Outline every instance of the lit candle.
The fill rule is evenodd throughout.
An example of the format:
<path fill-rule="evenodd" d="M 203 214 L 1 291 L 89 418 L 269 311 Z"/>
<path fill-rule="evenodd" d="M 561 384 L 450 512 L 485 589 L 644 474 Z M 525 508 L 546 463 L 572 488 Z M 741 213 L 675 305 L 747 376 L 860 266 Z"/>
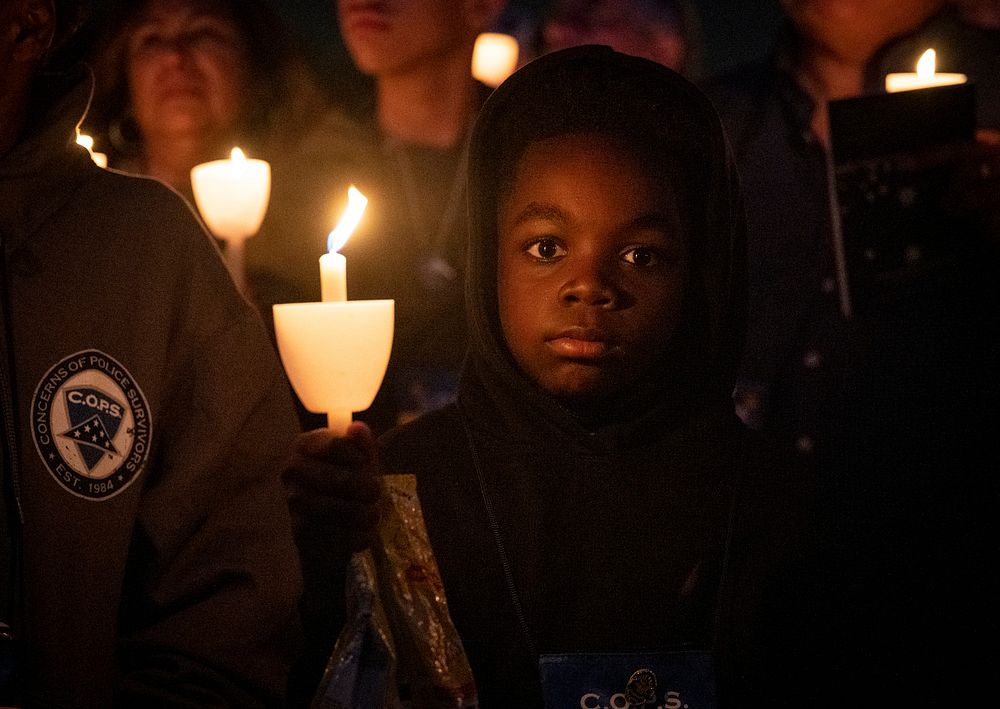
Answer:
<path fill-rule="evenodd" d="M 967 82 L 967 75 L 958 73 L 936 73 L 936 53 L 934 49 L 927 49 L 916 64 L 916 73 L 891 73 L 886 76 L 885 83 L 886 91 L 890 93 L 941 86 L 960 84 Z"/>
<path fill-rule="evenodd" d="M 91 136 L 78 132 L 76 140 L 77 144 L 85 148 L 89 153 L 93 162 L 102 168 L 106 168 L 108 163 L 107 155 L 103 153 L 94 151 L 94 140 Z"/>
<path fill-rule="evenodd" d="M 226 258 L 240 291 L 246 292 L 246 279 L 243 255 L 246 240 L 258 232 L 268 207 L 270 194 L 271 170 L 268 162 L 258 159 L 247 159 L 242 150 L 233 147 L 230 159 L 217 160 L 195 166 L 191 171 L 192 187 L 197 207 L 211 232 L 226 242 Z"/>
<path fill-rule="evenodd" d="M 337 225 L 328 237 L 328 253 L 322 255 L 320 259 L 321 289 L 323 302 L 347 301 L 346 278 L 346 258 L 338 252 L 346 243 L 360 221 L 368 203 L 368 199 L 352 185 L 348 191 L 348 204 Z"/>
<path fill-rule="evenodd" d="M 346 259 L 337 252 L 345 244 L 364 214 L 368 199 L 352 185 L 348 192 L 348 204 L 336 227 L 328 237 L 328 253 L 320 257 L 322 302 L 275 304 L 273 308 L 276 341 L 283 365 L 293 387 L 306 409 L 313 412 L 326 412 L 329 431 L 338 436 L 345 436 L 354 412 L 370 408 L 380 387 L 388 365 L 394 330 L 394 300 L 346 300 Z"/>
<path fill-rule="evenodd" d="M 498 87 L 517 67 L 519 52 L 519 46 L 515 37 L 500 33 L 482 33 L 477 37 L 474 47 L 472 62 L 472 74 L 474 78 L 491 87 Z"/>

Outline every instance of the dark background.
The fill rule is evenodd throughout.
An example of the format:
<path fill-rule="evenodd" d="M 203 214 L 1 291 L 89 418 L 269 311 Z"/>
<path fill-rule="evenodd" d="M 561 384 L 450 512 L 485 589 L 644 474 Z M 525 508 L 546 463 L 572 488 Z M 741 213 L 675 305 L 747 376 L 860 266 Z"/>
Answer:
<path fill-rule="evenodd" d="M 779 0 L 695 0 L 702 29 L 703 53 L 703 75 L 710 76 L 749 60 L 756 59 L 765 53 L 772 42 L 780 20 Z M 290 30 L 302 40 L 304 50 L 317 69 L 335 85 L 351 83 L 353 70 L 339 37 L 335 19 L 334 0 L 268 0 L 273 8 L 287 20 Z M 90 0 L 90 17 L 74 43 L 80 53 L 85 52 L 100 28 L 102 20 L 116 3 L 131 0 Z M 505 18 L 510 18 L 519 13 L 543 10 L 549 0 L 511 0 Z"/>

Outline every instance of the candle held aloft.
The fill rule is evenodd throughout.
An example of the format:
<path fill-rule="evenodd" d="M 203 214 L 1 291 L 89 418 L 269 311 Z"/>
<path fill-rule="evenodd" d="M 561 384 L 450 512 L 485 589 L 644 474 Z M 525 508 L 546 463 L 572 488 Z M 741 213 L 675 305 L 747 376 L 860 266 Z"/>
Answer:
<path fill-rule="evenodd" d="M 348 204 L 340 220 L 328 238 L 328 252 L 320 257 L 321 293 L 323 302 L 347 301 L 346 278 L 346 258 L 337 252 L 343 247 L 359 223 L 367 206 L 368 200 L 358 189 L 351 185 L 348 192 Z"/>
<path fill-rule="evenodd" d="M 927 49 L 916 64 L 916 73 L 889 73 L 885 79 L 885 88 L 889 93 L 965 83 L 967 79 L 966 74 L 954 73 L 937 73 L 936 68 L 936 53 L 934 49 Z"/>
<path fill-rule="evenodd" d="M 321 280 L 323 302 L 277 304 L 273 306 L 275 334 L 281 359 L 293 387 L 305 407 L 312 412 L 326 412 L 328 427 L 334 435 L 345 436 L 354 412 L 370 408 L 380 386 L 388 365 L 394 329 L 394 300 L 346 301 L 346 260 L 339 252 L 362 218 L 368 199 L 352 185 L 348 193 L 348 205 L 328 240 L 329 252 L 320 258 Z"/>
<path fill-rule="evenodd" d="M 493 88 L 497 87 L 516 70 L 519 58 L 519 46 L 515 37 L 500 33 L 482 33 L 477 37 L 474 47 L 472 62 L 472 77 Z"/>
<path fill-rule="evenodd" d="M 233 147 L 230 159 L 217 160 L 195 166 L 191 171 L 191 182 L 197 208 L 211 232 L 226 242 L 225 258 L 238 288 L 242 292 L 247 293 L 245 261 L 245 242 L 259 230 L 269 204 L 271 177 L 270 163 L 259 159 L 247 159 L 242 150 Z"/>
<path fill-rule="evenodd" d="M 269 163 L 259 159 L 248 159 L 240 148 L 233 148 L 230 159 L 215 160 L 195 166 L 191 171 L 192 188 L 198 209 L 212 233 L 228 242 L 243 241 L 257 233 L 268 208 L 270 193 L 271 172 Z"/>

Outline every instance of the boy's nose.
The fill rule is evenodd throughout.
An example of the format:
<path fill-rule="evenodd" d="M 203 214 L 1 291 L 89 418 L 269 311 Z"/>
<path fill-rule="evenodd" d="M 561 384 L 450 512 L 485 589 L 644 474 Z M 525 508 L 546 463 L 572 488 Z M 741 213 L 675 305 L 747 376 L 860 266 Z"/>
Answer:
<path fill-rule="evenodd" d="M 568 305 L 577 303 L 611 309 L 615 307 L 619 299 L 618 289 L 613 280 L 600 264 L 581 264 L 580 268 L 564 283 L 560 290 L 560 298 L 563 303 Z"/>

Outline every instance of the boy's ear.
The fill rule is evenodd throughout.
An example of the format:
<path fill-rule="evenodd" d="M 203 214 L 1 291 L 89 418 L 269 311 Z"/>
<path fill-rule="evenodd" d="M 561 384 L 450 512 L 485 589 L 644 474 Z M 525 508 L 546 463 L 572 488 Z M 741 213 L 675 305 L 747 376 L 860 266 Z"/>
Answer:
<path fill-rule="evenodd" d="M 56 22 L 53 0 L 14 0 L 17 4 L 13 11 L 12 30 L 15 33 L 12 56 L 15 62 L 32 63 L 40 60 L 45 56 L 52 44 L 55 32 Z"/>
<path fill-rule="evenodd" d="M 469 27 L 477 33 L 488 31 L 496 22 L 507 4 L 507 0 L 462 0 L 465 6 Z"/>

